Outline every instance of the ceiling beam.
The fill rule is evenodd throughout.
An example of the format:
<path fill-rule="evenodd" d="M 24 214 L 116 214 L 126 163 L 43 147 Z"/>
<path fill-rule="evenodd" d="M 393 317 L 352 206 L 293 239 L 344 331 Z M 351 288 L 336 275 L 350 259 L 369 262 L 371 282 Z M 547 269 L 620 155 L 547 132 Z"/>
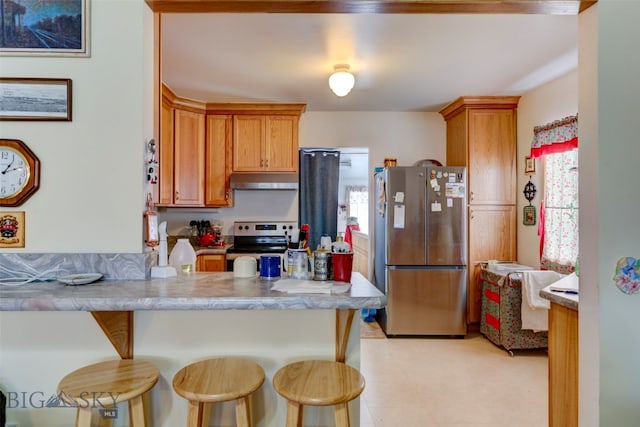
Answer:
<path fill-rule="evenodd" d="M 154 12 L 165 13 L 317 13 L 351 13 L 446 14 L 531 14 L 560 15 L 575 15 L 593 5 L 598 0 L 144 0 Z"/>

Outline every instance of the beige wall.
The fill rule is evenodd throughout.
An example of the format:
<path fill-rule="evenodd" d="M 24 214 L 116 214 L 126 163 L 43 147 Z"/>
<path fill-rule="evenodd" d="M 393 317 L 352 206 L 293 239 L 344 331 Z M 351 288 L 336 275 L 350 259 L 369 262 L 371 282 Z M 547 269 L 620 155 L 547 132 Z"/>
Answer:
<path fill-rule="evenodd" d="M 139 0 L 93 0 L 91 4 L 91 58 L 40 57 L 1 57 L 0 75 L 15 77 L 51 77 L 72 79 L 73 96 L 72 100 L 73 122 L 0 122 L 1 137 L 23 140 L 41 160 L 41 188 L 21 207 L 6 209 L 26 211 L 26 248 L 11 250 L 18 252 L 113 252 L 138 253 L 142 251 L 142 215 L 144 196 L 143 174 L 144 139 L 152 137 L 152 66 L 150 46 L 153 26 L 144 23 L 153 17 L 146 5 Z"/>
<path fill-rule="evenodd" d="M 520 100 L 518 107 L 518 120 L 517 179 L 517 196 L 518 240 L 517 245 L 519 263 L 539 268 L 540 263 L 539 250 L 538 223 L 534 226 L 524 226 L 522 210 L 528 203 L 522 192 L 530 176 L 524 174 L 524 158 L 529 155 L 533 133 L 533 128 L 578 113 L 578 71 L 573 71 L 523 95 Z M 537 191 L 535 198 L 531 202 L 536 208 L 539 222 L 539 210 L 544 191 L 544 177 L 543 162 L 536 160 L 536 173 L 531 176 L 531 181 L 535 184 Z"/>

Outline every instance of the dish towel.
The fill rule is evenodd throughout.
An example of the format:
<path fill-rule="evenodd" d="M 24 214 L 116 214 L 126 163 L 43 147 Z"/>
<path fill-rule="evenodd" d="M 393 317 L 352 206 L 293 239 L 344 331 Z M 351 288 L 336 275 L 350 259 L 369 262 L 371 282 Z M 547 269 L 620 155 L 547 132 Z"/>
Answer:
<path fill-rule="evenodd" d="M 536 332 L 548 330 L 548 310 L 550 306 L 550 302 L 539 295 L 540 291 L 547 286 L 563 278 L 566 275 L 552 271 L 522 271 L 522 294 L 521 313 L 522 329 L 530 329 Z"/>
<path fill-rule="evenodd" d="M 319 294 L 332 294 L 345 293 L 350 289 L 351 285 L 350 283 L 342 282 L 322 281 L 285 279 L 280 280 L 276 281 L 271 289 L 282 292 L 286 292 L 290 294 L 296 293 Z"/>

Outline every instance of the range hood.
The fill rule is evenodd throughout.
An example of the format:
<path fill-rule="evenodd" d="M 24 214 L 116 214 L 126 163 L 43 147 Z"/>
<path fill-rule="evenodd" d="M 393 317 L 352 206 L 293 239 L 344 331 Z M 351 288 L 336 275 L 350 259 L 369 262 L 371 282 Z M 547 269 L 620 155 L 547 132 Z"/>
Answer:
<path fill-rule="evenodd" d="M 240 190 L 298 190 L 298 173 L 292 173 L 236 172 L 231 174 L 230 179 L 230 185 L 231 189 Z"/>

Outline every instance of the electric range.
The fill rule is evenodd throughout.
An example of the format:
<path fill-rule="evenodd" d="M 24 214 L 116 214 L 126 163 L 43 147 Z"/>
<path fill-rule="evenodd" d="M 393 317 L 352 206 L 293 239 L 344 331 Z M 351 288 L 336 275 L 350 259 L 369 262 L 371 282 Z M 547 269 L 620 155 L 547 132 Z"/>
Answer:
<path fill-rule="evenodd" d="M 260 256 L 265 255 L 278 255 L 281 259 L 281 266 L 284 267 L 284 257 L 287 250 L 290 239 L 294 230 L 298 228 L 297 222 L 287 221 L 259 221 L 255 222 L 243 221 L 234 222 L 233 233 L 233 246 L 227 249 L 226 253 L 227 265 L 227 271 L 233 271 L 233 261 L 240 256 L 249 256 L 254 258 L 258 261 L 257 266 L 259 271 Z"/>

